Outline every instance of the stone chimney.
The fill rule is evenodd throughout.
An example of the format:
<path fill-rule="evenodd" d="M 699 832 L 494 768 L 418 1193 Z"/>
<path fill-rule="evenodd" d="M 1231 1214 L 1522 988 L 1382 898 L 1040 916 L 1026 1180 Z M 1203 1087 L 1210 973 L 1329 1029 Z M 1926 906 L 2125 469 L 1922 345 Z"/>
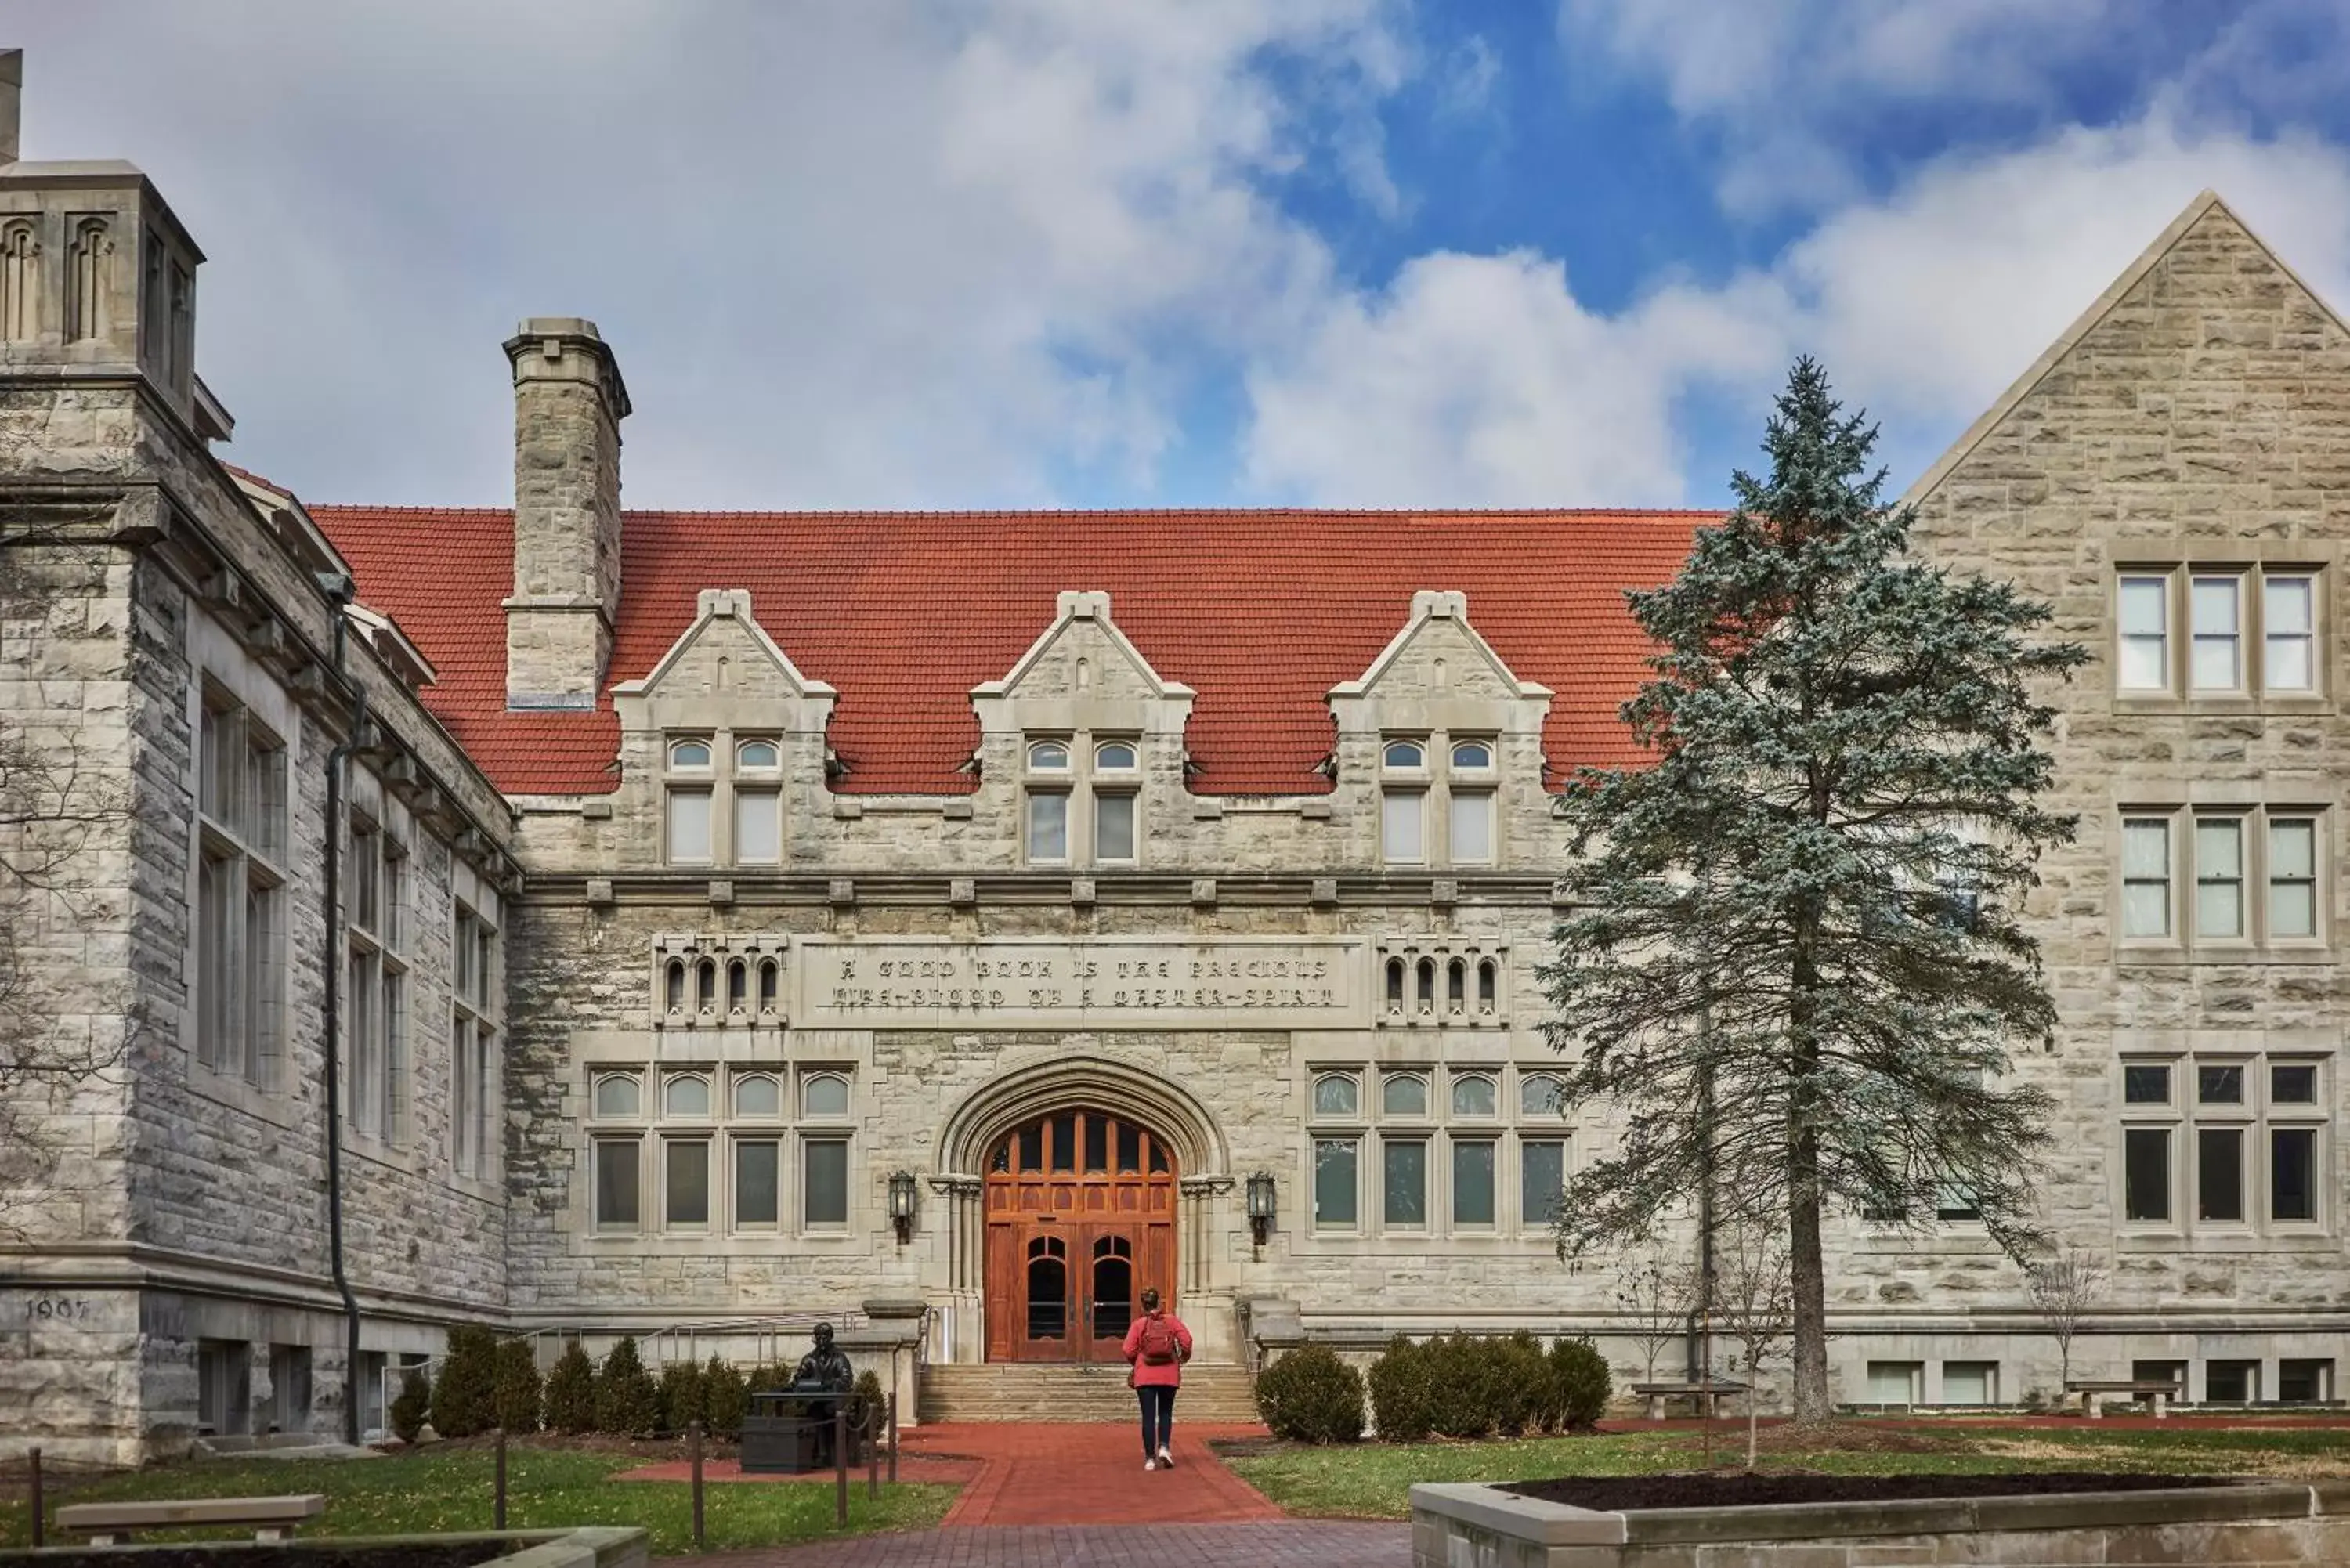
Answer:
<path fill-rule="evenodd" d="M 0 165 L 16 161 L 20 158 L 20 130 L 24 52 L 21 48 L 0 50 Z"/>
<path fill-rule="evenodd" d="M 504 346 L 512 369 L 515 398 L 515 488 L 514 515 L 514 592 L 504 603 L 507 619 L 509 709 L 592 709 L 608 669 L 621 587 L 621 538 L 619 423 L 631 410 L 615 358 L 592 322 L 575 317 L 537 317 L 524 321 Z"/>

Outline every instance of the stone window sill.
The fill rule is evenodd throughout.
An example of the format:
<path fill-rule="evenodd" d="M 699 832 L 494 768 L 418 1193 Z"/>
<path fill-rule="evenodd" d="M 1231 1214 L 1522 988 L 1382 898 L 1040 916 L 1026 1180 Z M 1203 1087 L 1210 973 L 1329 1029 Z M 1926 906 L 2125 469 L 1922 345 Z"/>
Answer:
<path fill-rule="evenodd" d="M 2167 1253 L 2185 1256 L 2285 1254 L 2338 1251 L 2340 1241 L 2330 1233 L 2313 1231 L 2270 1235 L 2188 1233 L 2172 1231 L 2123 1232 L 2115 1239 L 2117 1251 L 2131 1253 Z"/>
<path fill-rule="evenodd" d="M 192 1094 L 282 1128 L 290 1128 L 295 1125 L 296 1108 L 292 1096 L 255 1086 L 241 1076 L 219 1073 L 190 1056 L 187 1085 Z"/>

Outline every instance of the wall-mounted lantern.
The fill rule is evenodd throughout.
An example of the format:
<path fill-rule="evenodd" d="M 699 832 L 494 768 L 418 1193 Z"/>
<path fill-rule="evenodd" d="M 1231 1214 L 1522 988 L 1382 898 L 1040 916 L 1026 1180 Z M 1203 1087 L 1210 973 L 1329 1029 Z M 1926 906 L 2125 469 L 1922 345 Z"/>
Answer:
<path fill-rule="evenodd" d="M 1275 1179 L 1267 1171 L 1261 1169 L 1248 1178 L 1245 1191 L 1246 1210 L 1255 1246 L 1261 1250 L 1265 1243 L 1277 1214 L 1277 1195 Z"/>
<path fill-rule="evenodd" d="M 900 1244 L 910 1241 L 917 1210 L 918 1198 L 918 1181 L 910 1171 L 900 1169 L 889 1176 L 888 1186 L 888 1211 Z"/>

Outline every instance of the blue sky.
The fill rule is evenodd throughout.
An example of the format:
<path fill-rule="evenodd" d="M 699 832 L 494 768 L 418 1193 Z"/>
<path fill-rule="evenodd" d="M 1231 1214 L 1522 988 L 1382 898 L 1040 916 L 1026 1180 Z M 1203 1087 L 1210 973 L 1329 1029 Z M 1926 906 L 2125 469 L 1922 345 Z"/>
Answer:
<path fill-rule="evenodd" d="M 616 345 L 638 409 L 626 428 L 626 495 L 635 506 L 1716 504 L 1789 360 L 1808 351 L 1882 421 L 1896 483 L 1918 472 L 2207 184 L 2220 192 L 2321 293 L 2350 301 L 2350 8 L 2334 0 L 1389 0 L 750 4 L 736 0 L 418 0 L 395 7 L 317 6 L 296 0 L 0 0 L 0 43 L 27 47 L 26 156 L 128 158 L 150 171 L 204 246 L 198 364 L 241 424 L 227 454 L 320 500 L 501 504 L 510 489 L 509 409 L 499 343 L 525 314 L 588 315 Z"/>

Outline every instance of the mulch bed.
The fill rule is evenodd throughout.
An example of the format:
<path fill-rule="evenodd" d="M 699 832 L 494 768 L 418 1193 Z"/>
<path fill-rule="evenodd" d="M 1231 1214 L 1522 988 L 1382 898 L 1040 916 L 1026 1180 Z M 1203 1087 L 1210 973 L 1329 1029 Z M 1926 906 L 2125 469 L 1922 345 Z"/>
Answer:
<path fill-rule="evenodd" d="M 1568 1477 L 1505 1484 L 1499 1490 L 1575 1507 L 1612 1511 L 1638 1510 L 1850 1501 L 1882 1501 L 2060 1494 L 2233 1485 L 2230 1477 L 2073 1472 L 2020 1472 L 2002 1474 L 1839 1475 L 1809 1473 L 1713 1475 L 1688 1473 L 1630 1477 Z"/>

